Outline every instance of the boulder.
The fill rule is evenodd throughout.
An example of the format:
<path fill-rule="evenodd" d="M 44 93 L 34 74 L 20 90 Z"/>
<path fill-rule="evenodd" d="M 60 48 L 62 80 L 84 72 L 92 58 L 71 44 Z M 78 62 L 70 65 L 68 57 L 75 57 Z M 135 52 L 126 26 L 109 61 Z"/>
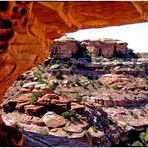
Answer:
<path fill-rule="evenodd" d="M 30 83 L 25 83 L 22 87 L 22 88 L 33 89 L 34 87 L 37 83 L 38 82 L 28 82 Z"/>
<path fill-rule="evenodd" d="M 51 135 L 57 137 L 63 137 L 61 138 L 66 137 L 69 135 L 61 128 L 53 128 L 55 129 L 51 129 L 49 133 L 49 135 Z"/>
<path fill-rule="evenodd" d="M 38 98 L 37 102 L 42 105 L 50 105 L 51 104 L 51 100 L 50 96 L 52 95 L 48 94 L 45 94 L 43 97 L 39 98 Z"/>
<path fill-rule="evenodd" d="M 68 122 L 64 128 L 63 127 L 64 131 L 69 132 L 73 134 L 74 133 L 82 133 L 84 129 L 83 128 L 82 124 L 81 123 L 79 124 L 80 123 L 74 124 L 70 122 L 69 124 Z"/>
<path fill-rule="evenodd" d="M 108 146 L 110 146 L 110 143 L 107 138 L 104 132 L 99 130 L 94 129 L 94 127 L 90 127 L 88 130 L 88 134 L 89 133 L 91 137 L 93 142 L 99 144 L 99 146 L 103 145 L 108 143 Z"/>
<path fill-rule="evenodd" d="M 25 108 L 25 106 L 30 104 L 30 102 L 26 102 L 18 104 L 17 104 L 15 108 L 17 108 L 15 109 L 21 112 L 25 112 L 24 106 Z"/>
<path fill-rule="evenodd" d="M 83 105 L 81 105 L 77 103 L 72 102 L 71 104 L 71 108 L 72 110 L 76 110 L 77 113 L 83 113 L 85 106 Z"/>
<path fill-rule="evenodd" d="M 50 70 L 57 69 L 61 66 L 59 64 L 55 64 L 51 66 L 50 69 Z"/>
<path fill-rule="evenodd" d="M 55 99 L 51 99 L 51 109 L 57 113 L 60 114 L 63 112 L 67 111 L 67 110 L 71 109 L 71 102 L 67 100 L 63 99 L 58 99 L 60 100 Z"/>
<path fill-rule="evenodd" d="M 42 118 L 48 128 L 56 128 L 64 126 L 66 123 L 66 119 L 63 118 L 65 117 L 60 116 L 55 113 L 51 111 L 49 112 L 47 112 Z"/>
<path fill-rule="evenodd" d="M 18 103 L 21 103 L 30 101 L 30 97 L 29 99 L 30 95 L 31 94 L 28 94 L 21 96 L 18 98 L 13 99 Z"/>
<path fill-rule="evenodd" d="M 20 91 L 22 94 L 26 94 L 31 92 L 31 89 L 25 88 L 21 88 Z"/>
<path fill-rule="evenodd" d="M 23 108 L 25 109 L 25 113 L 31 116 L 37 115 L 36 116 L 43 114 L 45 111 L 45 107 L 40 105 L 41 106 L 35 105 L 27 105 Z"/>
<path fill-rule="evenodd" d="M 33 87 L 36 89 L 43 89 L 47 87 L 47 85 L 45 84 L 37 84 Z"/>

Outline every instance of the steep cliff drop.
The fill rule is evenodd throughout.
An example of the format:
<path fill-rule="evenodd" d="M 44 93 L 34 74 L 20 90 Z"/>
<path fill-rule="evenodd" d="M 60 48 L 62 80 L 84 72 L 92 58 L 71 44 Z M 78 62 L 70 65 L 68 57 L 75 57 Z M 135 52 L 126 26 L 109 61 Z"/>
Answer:
<path fill-rule="evenodd" d="M 82 28 L 96 28 L 110 26 L 120 25 L 134 23 L 145 22 L 147 19 L 148 6 L 148 2 L 30 2 L 26 1 L 22 2 L 18 1 L 9 2 L 4 1 L 0 3 L 0 93 L 1 101 L 4 94 L 8 88 L 20 74 L 43 62 L 48 55 L 48 46 L 52 43 L 53 39 L 58 38 L 65 34 L 65 33 L 75 31 Z M 23 144 L 21 135 L 18 131 L 13 128 L 7 127 L 0 118 L 0 135 L 1 141 L 4 141 L 0 145 L 4 146 L 8 146 L 8 140 L 11 140 L 9 146 L 20 146 Z M 19 141 L 17 141 L 12 137 L 15 135 L 20 135 Z M 9 134 L 8 136 L 6 133 L 12 133 L 8 130 L 13 130 L 13 135 Z M 7 139 L 2 139 L 5 137 Z"/>

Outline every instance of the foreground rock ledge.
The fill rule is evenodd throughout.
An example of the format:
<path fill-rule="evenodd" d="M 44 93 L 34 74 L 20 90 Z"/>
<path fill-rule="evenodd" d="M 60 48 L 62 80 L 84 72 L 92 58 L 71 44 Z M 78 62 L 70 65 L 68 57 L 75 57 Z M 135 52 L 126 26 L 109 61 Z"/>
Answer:
<path fill-rule="evenodd" d="M 148 2 L 0 2 L 0 77 L 0 97 L 2 97 L 8 88 L 20 74 L 43 62 L 48 54 L 48 46 L 52 43 L 53 39 L 58 38 L 68 32 L 72 32 L 78 30 L 82 28 L 96 28 L 110 26 L 120 25 L 134 23 L 144 22 L 148 19 L 147 11 L 148 7 Z"/>

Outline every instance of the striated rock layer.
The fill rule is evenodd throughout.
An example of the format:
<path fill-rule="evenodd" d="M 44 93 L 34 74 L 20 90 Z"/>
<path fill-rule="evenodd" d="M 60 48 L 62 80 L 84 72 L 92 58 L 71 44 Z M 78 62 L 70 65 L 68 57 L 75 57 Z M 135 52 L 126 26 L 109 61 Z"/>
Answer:
<path fill-rule="evenodd" d="M 43 61 L 48 55 L 48 46 L 52 43 L 53 39 L 58 38 L 65 34 L 65 33 L 75 31 L 82 28 L 95 28 L 110 26 L 120 25 L 134 23 L 145 22 L 148 18 L 147 12 L 148 6 L 148 2 L 0 2 L 0 77 L 0 97 L 2 97 L 7 89 L 18 76 L 19 75 L 29 69 L 43 62 Z"/>

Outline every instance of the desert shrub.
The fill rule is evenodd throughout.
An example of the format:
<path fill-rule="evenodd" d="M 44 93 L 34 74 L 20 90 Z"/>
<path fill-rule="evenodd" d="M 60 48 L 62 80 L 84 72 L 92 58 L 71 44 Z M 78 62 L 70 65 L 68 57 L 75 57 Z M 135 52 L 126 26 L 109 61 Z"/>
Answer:
<path fill-rule="evenodd" d="M 147 147 L 148 145 L 148 129 L 146 129 L 146 130 L 142 132 L 139 134 L 138 133 L 138 138 L 136 134 L 135 137 L 136 135 L 135 139 L 136 137 L 136 141 L 132 141 L 134 142 L 128 144 L 128 146 L 139 147 Z"/>
<path fill-rule="evenodd" d="M 21 88 L 24 84 L 25 83 L 21 80 L 19 84 Z"/>
<path fill-rule="evenodd" d="M 148 130 L 147 128 L 146 132 L 144 132 L 140 133 L 139 137 L 142 142 L 145 146 L 148 146 Z"/>
<path fill-rule="evenodd" d="M 76 113 L 77 115 L 76 110 L 68 110 L 70 111 L 63 112 L 62 115 L 64 118 L 69 119 L 71 118 L 69 117 L 76 117 Z"/>
<path fill-rule="evenodd" d="M 75 100 L 76 99 L 80 99 L 80 97 L 81 97 L 79 92 L 76 92 L 74 95 Z"/>
<path fill-rule="evenodd" d="M 62 80 L 63 79 L 62 72 L 60 71 L 56 71 L 54 74 L 54 75 L 56 78 L 57 79 Z"/>
<path fill-rule="evenodd" d="M 100 57 L 96 57 L 94 60 L 95 62 L 99 62 L 103 61 L 103 57 L 101 55 Z"/>
<path fill-rule="evenodd" d="M 110 67 L 109 66 L 105 66 L 103 69 L 103 70 L 108 71 L 110 70 Z"/>
<path fill-rule="evenodd" d="M 132 143 L 131 146 L 134 147 L 143 147 L 143 145 L 140 141 L 136 141 Z"/>
<path fill-rule="evenodd" d="M 52 61 L 50 61 L 50 64 L 49 62 L 48 67 L 50 67 L 56 63 Z"/>
<path fill-rule="evenodd" d="M 46 83 L 43 78 L 42 75 L 41 71 L 36 71 L 34 72 L 33 73 L 34 77 L 36 77 L 39 83 L 44 84 L 42 83 Z"/>
<path fill-rule="evenodd" d="M 52 84 L 48 85 L 48 88 L 51 90 L 55 90 L 58 85 L 57 83 L 53 82 Z"/>
<path fill-rule="evenodd" d="M 56 60 L 55 62 L 56 64 L 60 64 L 60 60 Z"/>
<path fill-rule="evenodd" d="M 73 65 L 72 64 L 69 60 L 65 65 L 64 63 L 64 68 L 69 68 Z"/>
<path fill-rule="evenodd" d="M 38 91 L 34 91 L 34 93 L 33 91 L 30 97 L 31 99 L 31 104 L 34 105 L 38 104 L 37 103 L 38 98 L 43 96 L 43 93 Z"/>

